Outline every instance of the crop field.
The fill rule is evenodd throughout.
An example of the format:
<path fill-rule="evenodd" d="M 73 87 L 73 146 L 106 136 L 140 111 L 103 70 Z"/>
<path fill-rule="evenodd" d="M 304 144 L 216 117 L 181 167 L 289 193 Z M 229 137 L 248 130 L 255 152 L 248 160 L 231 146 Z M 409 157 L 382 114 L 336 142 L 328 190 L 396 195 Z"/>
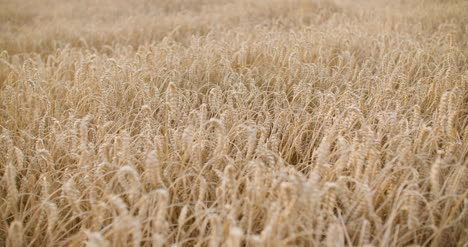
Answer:
<path fill-rule="evenodd" d="M 83 246 L 98 247 L 123 246 L 198 247 L 367 246 L 468 246 L 468 1 L 464 0 L 229 0 L 0 0 L 0 246 Z"/>

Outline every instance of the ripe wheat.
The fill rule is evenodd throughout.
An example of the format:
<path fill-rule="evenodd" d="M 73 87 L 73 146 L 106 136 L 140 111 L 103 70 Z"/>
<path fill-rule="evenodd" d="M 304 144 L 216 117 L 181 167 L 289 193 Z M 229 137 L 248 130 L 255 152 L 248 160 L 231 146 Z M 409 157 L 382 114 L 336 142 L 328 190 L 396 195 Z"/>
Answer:
<path fill-rule="evenodd" d="M 468 59 L 468 2 L 460 0 L 385 1 L 343 0 L 192 0 L 143 0 L 63 1 L 1 0 L 0 5 L 0 216 L 0 246 L 230 246 L 466 246 L 468 242 Z"/>

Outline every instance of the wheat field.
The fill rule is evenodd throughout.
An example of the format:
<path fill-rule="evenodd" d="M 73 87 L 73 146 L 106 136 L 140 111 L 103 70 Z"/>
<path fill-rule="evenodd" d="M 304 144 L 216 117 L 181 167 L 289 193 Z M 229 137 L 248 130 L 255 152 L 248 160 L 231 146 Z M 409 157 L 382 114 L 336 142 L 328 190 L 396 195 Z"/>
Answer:
<path fill-rule="evenodd" d="M 173 247 L 192 246 L 225 247 L 256 246 L 467 246 L 468 240 L 468 1 L 458 0 L 385 1 L 343 0 L 101 0 L 0 0 L 0 246 L 164 246 Z"/>

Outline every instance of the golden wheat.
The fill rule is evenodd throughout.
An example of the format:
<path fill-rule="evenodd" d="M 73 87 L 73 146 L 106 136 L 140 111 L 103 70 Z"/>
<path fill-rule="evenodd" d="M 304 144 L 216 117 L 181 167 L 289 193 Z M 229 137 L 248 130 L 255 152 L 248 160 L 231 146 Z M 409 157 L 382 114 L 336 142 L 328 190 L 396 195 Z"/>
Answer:
<path fill-rule="evenodd" d="M 468 244 L 468 140 L 468 36 L 467 1 L 457 0 L 390 1 L 340 0 L 190 0 L 144 0 L 62 1 L 2 0 L 0 4 L 0 231 L 0 245 L 15 246 L 272 246 L 464 246 Z"/>

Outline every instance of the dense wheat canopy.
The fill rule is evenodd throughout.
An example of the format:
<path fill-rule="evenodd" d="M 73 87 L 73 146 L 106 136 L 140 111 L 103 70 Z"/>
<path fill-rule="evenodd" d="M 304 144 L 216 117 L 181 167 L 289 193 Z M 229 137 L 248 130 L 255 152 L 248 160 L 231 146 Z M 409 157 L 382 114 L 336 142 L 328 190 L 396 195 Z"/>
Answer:
<path fill-rule="evenodd" d="M 260 0 L 76 0 L 0 0 L 0 245 L 17 246 L 229 246 L 467 246 L 468 237 L 468 1 Z"/>

